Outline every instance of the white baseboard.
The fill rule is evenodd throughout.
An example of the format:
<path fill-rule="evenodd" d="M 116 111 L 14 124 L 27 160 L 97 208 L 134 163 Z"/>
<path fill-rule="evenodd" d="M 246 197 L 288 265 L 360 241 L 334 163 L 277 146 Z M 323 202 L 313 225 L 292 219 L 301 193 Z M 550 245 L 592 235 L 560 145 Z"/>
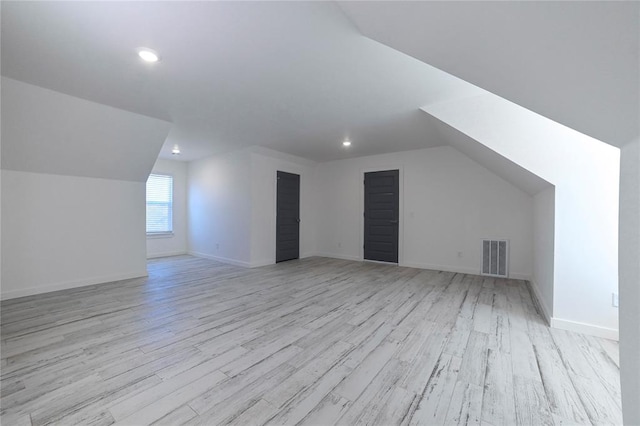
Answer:
<path fill-rule="evenodd" d="M 618 341 L 619 339 L 619 331 L 617 330 L 579 322 L 568 320 L 555 318 L 551 318 L 550 324 L 552 328 L 560 329 L 575 332 Z"/>
<path fill-rule="evenodd" d="M 338 259 L 347 260 L 357 261 L 361 261 L 363 260 L 356 256 L 345 255 L 330 253 L 316 253 L 315 256 L 322 257 Z"/>
<path fill-rule="evenodd" d="M 518 273 L 510 273 L 509 275 L 509 279 L 522 280 L 526 281 L 530 281 L 532 278 L 530 274 Z"/>
<path fill-rule="evenodd" d="M 224 263 L 226 263 L 247 268 L 253 268 L 265 266 L 272 265 L 276 263 L 274 259 L 265 259 L 251 262 L 241 261 L 234 259 L 211 255 L 204 253 L 192 251 L 188 251 L 187 254 L 194 256 L 218 261 Z M 301 255 L 300 258 L 304 258 L 308 257 L 317 256 L 317 254 L 313 253 L 309 254 Z M 185 254 L 184 252 L 179 254 Z"/>
<path fill-rule="evenodd" d="M 434 264 L 415 262 L 399 262 L 397 266 L 440 271 L 476 275 L 480 275 L 480 270 L 475 268 L 467 268 L 455 266 Z M 356 256 L 345 255 L 324 252 L 314 254 L 314 256 L 356 261 L 366 261 Z M 508 277 L 511 279 L 527 280 L 531 279 L 529 274 L 513 273 Z M 380 263 L 386 263 L 385 261 Z"/>
<path fill-rule="evenodd" d="M 537 304 L 541 308 L 544 318 L 552 329 L 553 328 L 585 334 L 618 341 L 619 337 L 619 330 L 602 327 L 591 324 L 583 323 L 565 319 L 555 318 L 551 315 L 552 311 L 546 303 L 540 292 L 538 284 L 532 279 L 528 281 L 533 291 L 533 295 Z"/>
<path fill-rule="evenodd" d="M 147 254 L 147 259 L 176 256 L 188 254 L 187 253 L 186 251 L 175 251 L 173 252 L 163 252 Z"/>
<path fill-rule="evenodd" d="M 252 268 L 260 267 L 270 265 L 275 264 L 275 262 L 276 261 L 268 259 L 270 260 L 265 259 L 260 261 L 251 262 L 249 267 Z"/>
<path fill-rule="evenodd" d="M 211 255 L 209 254 L 193 251 L 188 251 L 188 254 L 194 256 L 198 257 L 217 261 L 237 266 L 248 268 L 252 267 L 251 262 L 242 261 L 234 259 Z"/>
<path fill-rule="evenodd" d="M 444 265 L 430 264 L 419 262 L 400 262 L 399 266 L 421 269 L 433 270 L 447 272 L 460 273 L 476 275 L 480 275 L 479 269 L 459 267 L 455 266 Z"/>
<path fill-rule="evenodd" d="M 552 316 L 552 310 L 548 306 L 545 301 L 540 292 L 538 284 L 534 279 L 529 280 L 529 284 L 533 291 L 533 295 L 536 300 L 535 301 L 542 311 L 544 318 L 549 325 L 551 324 Z"/>
<path fill-rule="evenodd" d="M 94 277 L 66 282 L 56 283 L 35 287 L 4 291 L 0 292 L 0 299 L 5 300 L 34 295 L 47 293 L 74 288 L 106 283 L 123 280 L 148 276 L 146 269 L 139 271 L 122 274 L 109 275 L 98 277 Z"/>

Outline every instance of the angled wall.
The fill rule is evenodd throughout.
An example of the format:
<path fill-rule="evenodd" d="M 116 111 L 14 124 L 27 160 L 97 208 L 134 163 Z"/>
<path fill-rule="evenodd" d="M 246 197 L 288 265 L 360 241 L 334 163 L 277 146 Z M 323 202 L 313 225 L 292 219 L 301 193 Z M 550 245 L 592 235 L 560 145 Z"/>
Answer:
<path fill-rule="evenodd" d="M 2 77 L 2 169 L 1 173 L 2 211 L 1 225 L 2 251 L 2 282 L 1 295 L 4 299 L 146 275 L 145 220 L 145 182 L 170 127 L 170 123 L 94 103 Z"/>
<path fill-rule="evenodd" d="M 427 121 L 436 131 L 444 141 L 458 150 L 476 162 L 524 191 L 533 198 L 533 272 L 529 278 L 543 314 L 549 324 L 551 323 L 553 302 L 555 240 L 554 236 L 555 216 L 555 187 L 551 184 L 538 176 L 463 133 L 445 123 L 426 114 Z"/>
<path fill-rule="evenodd" d="M 168 122 L 91 102 L 8 78 L 2 76 L 2 169 L 39 173 L 145 182 L 171 126 Z"/>
<path fill-rule="evenodd" d="M 611 303 L 612 294 L 618 290 L 618 216 L 619 150 L 545 118 L 492 94 L 488 93 L 480 96 L 423 107 L 424 111 L 549 182 L 555 185 L 554 271 L 552 326 L 618 339 L 618 313 Z"/>

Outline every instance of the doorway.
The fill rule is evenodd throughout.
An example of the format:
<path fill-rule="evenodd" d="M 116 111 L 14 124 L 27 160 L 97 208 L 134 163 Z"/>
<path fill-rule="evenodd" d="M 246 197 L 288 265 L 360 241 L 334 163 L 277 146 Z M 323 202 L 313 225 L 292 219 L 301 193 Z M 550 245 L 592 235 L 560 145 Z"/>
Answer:
<path fill-rule="evenodd" d="M 399 215 L 399 170 L 385 170 L 387 171 L 366 172 L 364 180 L 364 259 L 385 262 L 398 263 Z"/>
<path fill-rule="evenodd" d="M 276 232 L 276 262 L 280 262 L 299 258 L 299 235 L 300 213 L 300 175 L 277 171 Z"/>

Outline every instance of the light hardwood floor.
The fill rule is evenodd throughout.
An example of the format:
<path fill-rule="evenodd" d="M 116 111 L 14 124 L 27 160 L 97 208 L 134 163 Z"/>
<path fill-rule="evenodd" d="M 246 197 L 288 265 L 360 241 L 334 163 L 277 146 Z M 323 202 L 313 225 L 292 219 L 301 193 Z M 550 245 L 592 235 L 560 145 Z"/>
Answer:
<path fill-rule="evenodd" d="M 382 425 L 449 424 L 621 424 L 618 343 L 548 328 L 535 310 L 526 282 L 314 257 L 256 269 L 245 269 L 187 256 L 150 261 L 149 277 L 63 291 L 3 302 L 1 306 L 1 419 L 3 425 L 82 424 L 163 425 L 192 424 L 378 424 Z"/>

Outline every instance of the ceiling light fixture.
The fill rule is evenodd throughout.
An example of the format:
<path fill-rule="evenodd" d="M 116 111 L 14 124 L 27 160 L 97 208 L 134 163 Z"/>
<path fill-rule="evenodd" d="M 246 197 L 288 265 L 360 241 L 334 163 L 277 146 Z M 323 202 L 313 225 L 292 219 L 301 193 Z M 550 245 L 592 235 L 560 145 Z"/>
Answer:
<path fill-rule="evenodd" d="M 178 146 L 179 145 L 174 145 L 174 146 L 171 152 L 172 152 L 173 155 L 179 155 L 181 152 Z"/>
<path fill-rule="evenodd" d="M 145 61 L 145 62 L 154 63 L 159 61 L 159 56 L 156 52 L 151 49 L 145 48 L 139 48 L 138 51 L 138 55 L 141 59 Z"/>
<path fill-rule="evenodd" d="M 344 147 L 348 147 L 351 146 L 351 141 L 347 139 L 343 141 L 342 144 Z"/>

